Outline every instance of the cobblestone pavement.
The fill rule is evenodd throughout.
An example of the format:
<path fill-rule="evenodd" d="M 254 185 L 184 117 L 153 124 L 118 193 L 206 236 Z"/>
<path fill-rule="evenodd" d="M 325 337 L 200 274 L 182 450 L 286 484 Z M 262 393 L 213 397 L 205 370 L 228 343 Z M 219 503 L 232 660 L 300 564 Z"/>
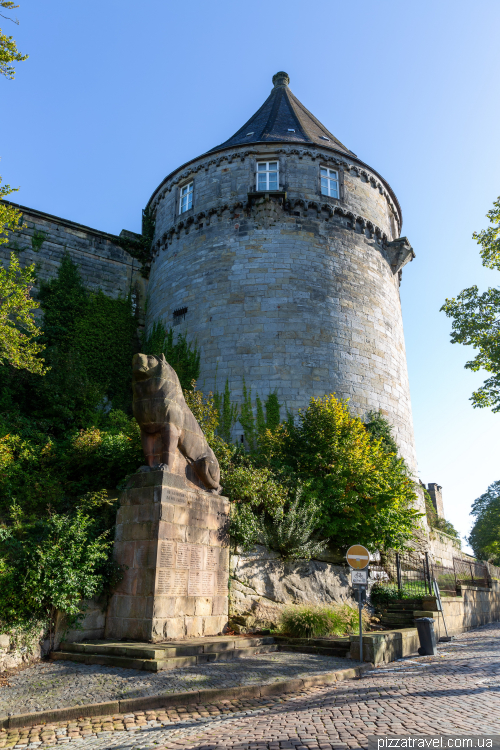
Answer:
<path fill-rule="evenodd" d="M 212 688 L 225 688 L 243 685 L 265 684 L 348 668 L 359 663 L 340 658 L 307 654 L 284 653 L 277 652 L 240 659 L 154 673 L 129 669 L 82 664 L 66 661 L 42 662 L 9 678 L 7 687 L 0 688 L 0 718 L 8 715 L 129 698 L 141 697 L 163 693 L 173 693 Z"/>
<path fill-rule="evenodd" d="M 71 750 L 158 750 L 167 749 L 218 750 L 325 750 L 332 748 L 358 748 L 367 746 L 367 736 L 375 734 L 500 734 L 500 624 L 496 623 L 470 632 L 441 647 L 437 657 L 411 657 L 370 671 L 362 678 L 279 697 L 244 701 L 226 701 L 216 705 L 183 706 L 173 709 L 61 723 L 0 734 L 0 746 L 21 750 L 69 743 Z"/>

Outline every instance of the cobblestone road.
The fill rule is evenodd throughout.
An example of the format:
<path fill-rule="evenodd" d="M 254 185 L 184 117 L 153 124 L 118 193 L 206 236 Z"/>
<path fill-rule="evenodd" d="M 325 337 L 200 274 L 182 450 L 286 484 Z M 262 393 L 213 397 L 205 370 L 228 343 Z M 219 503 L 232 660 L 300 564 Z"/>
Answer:
<path fill-rule="evenodd" d="M 374 734 L 500 734 L 500 624 L 494 624 L 464 634 L 442 647 L 437 657 L 413 657 L 373 670 L 360 679 L 276 698 L 247 701 L 228 701 L 212 706 L 186 706 L 173 709 L 65 723 L 0 735 L 0 746 L 23 750 L 69 743 L 71 750 L 159 750 L 165 748 L 204 750 L 319 750 L 366 747 L 368 736 Z"/>
<path fill-rule="evenodd" d="M 359 663 L 341 658 L 305 654 L 283 653 L 277 652 L 234 661 L 212 663 L 155 673 L 130 669 L 81 664 L 67 661 L 43 662 L 8 678 L 8 688 L 0 688 L 0 717 L 42 710 L 168 693 L 174 693 L 213 688 L 226 688 L 244 685 L 266 684 L 348 668 Z"/>

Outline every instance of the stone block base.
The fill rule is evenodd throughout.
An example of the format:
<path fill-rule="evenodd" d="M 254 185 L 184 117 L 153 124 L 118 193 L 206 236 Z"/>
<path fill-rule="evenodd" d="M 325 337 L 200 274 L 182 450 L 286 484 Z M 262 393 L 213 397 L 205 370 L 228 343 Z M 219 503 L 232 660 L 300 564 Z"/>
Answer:
<path fill-rule="evenodd" d="M 230 504 L 226 498 L 197 488 L 181 476 L 157 470 L 133 475 L 121 496 L 115 536 L 115 559 L 124 569 L 123 578 L 112 597 L 108 609 L 106 625 L 106 638 L 159 642 L 167 639 L 220 634 L 227 623 L 228 602 L 229 554 L 227 528 Z"/>
<path fill-rule="evenodd" d="M 419 645 L 418 633 L 416 628 L 406 628 L 404 629 L 391 631 L 368 633 L 363 633 L 363 660 L 375 664 L 391 662 L 403 657 L 408 656 L 417 652 Z M 359 635 L 350 635 L 350 654 L 353 659 L 359 660 L 360 656 L 359 641 Z"/>

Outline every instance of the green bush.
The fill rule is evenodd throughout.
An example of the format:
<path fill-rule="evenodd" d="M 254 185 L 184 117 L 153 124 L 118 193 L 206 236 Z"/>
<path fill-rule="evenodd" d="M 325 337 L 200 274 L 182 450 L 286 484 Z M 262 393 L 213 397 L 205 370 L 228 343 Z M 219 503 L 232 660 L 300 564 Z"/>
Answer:
<path fill-rule="evenodd" d="M 0 528 L 0 623 L 2 630 L 19 627 L 27 627 L 34 622 L 43 622 L 53 629 L 56 611 L 66 614 L 69 622 L 74 622 L 80 614 L 80 601 L 103 593 L 106 587 L 119 579 L 120 574 L 110 559 L 109 554 L 112 543 L 108 529 L 103 531 L 101 519 L 91 517 L 84 506 L 101 504 L 107 500 L 101 496 L 96 498 L 89 497 L 71 514 L 50 514 L 46 517 L 28 522 L 18 506 L 13 510 L 14 522 L 9 528 Z"/>
<path fill-rule="evenodd" d="M 347 604 L 342 605 L 302 605 L 289 607 L 283 611 L 280 621 L 280 629 L 284 634 L 299 638 L 314 638 L 326 636 L 344 636 L 359 630 L 359 613 L 357 608 L 352 607 Z M 363 609 L 362 616 L 363 630 L 367 629 L 370 617 L 367 611 Z"/>
<path fill-rule="evenodd" d="M 280 476 L 285 476 L 304 486 L 303 502 L 312 502 L 321 508 L 321 521 L 318 531 L 334 545 L 343 548 L 357 541 L 370 549 L 385 548 L 401 549 L 412 536 L 421 515 L 414 507 L 416 500 L 414 482 L 404 461 L 395 454 L 388 451 L 382 440 L 373 438 L 359 417 L 351 414 L 346 403 L 331 394 L 321 398 L 312 398 L 307 409 L 299 413 L 297 420 L 289 419 L 273 431 L 268 430 L 260 440 L 260 459 Z"/>
<path fill-rule="evenodd" d="M 427 592 L 424 582 L 414 582 L 420 586 L 415 585 L 410 588 L 404 586 L 399 590 L 396 584 L 384 583 L 376 583 L 372 588 L 370 594 L 370 601 L 375 606 L 383 606 L 395 601 L 407 599 L 416 599 L 425 595 Z"/>
<path fill-rule="evenodd" d="M 100 427 L 90 427 L 79 430 L 73 429 L 66 437 L 55 437 L 50 434 L 43 423 L 25 418 L 16 413 L 3 415 L 0 419 L 0 521 L 10 522 L 10 508 L 16 505 L 22 508 L 26 519 L 43 516 L 50 511 L 65 512 L 74 507 L 77 498 L 90 491 L 115 490 L 127 475 L 136 471 L 142 460 L 142 452 L 139 427 L 135 421 L 119 410 L 113 410 L 102 418 Z"/>
<path fill-rule="evenodd" d="M 284 559 L 310 559 L 324 551 L 327 545 L 326 540 L 319 540 L 317 536 L 317 530 L 321 523 L 319 507 L 312 502 L 306 503 L 302 500 L 302 487 L 298 487 L 293 500 L 278 508 L 268 520 L 262 519 L 262 537 L 264 542 L 269 549 L 279 552 Z"/>

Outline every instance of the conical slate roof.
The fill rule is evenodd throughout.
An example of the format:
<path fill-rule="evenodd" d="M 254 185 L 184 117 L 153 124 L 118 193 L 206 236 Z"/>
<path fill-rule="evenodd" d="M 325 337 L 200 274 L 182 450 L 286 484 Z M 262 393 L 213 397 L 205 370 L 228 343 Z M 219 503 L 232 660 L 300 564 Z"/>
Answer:
<path fill-rule="evenodd" d="M 279 72 L 272 77 L 274 86 L 268 98 L 260 108 L 231 138 L 209 151 L 209 153 L 230 147 L 258 142 L 286 142 L 300 144 L 312 143 L 324 147 L 329 147 L 350 155 L 356 156 L 346 147 L 323 125 L 309 112 L 293 94 L 288 87 L 289 77 L 286 72 Z"/>

